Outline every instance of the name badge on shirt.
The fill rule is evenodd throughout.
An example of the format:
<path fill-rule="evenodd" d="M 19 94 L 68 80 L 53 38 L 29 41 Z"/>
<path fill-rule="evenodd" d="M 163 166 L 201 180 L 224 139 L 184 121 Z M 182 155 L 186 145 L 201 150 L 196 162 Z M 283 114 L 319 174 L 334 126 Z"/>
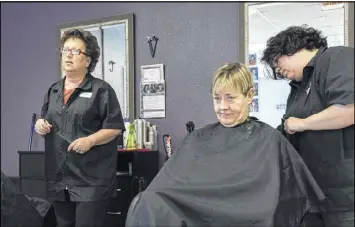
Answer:
<path fill-rule="evenodd" d="M 81 92 L 79 96 L 80 97 L 87 98 L 91 98 L 92 94 L 92 92 Z"/>

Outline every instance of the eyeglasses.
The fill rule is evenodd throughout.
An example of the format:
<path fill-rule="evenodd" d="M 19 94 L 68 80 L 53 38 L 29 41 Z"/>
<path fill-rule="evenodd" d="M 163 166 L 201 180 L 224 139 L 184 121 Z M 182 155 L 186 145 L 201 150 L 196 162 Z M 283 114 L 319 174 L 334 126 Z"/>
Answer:
<path fill-rule="evenodd" d="M 272 74 L 273 74 L 275 79 L 281 79 L 283 78 L 282 71 L 278 66 L 278 58 L 279 57 L 275 58 L 271 64 L 271 66 Z"/>
<path fill-rule="evenodd" d="M 275 77 L 278 78 L 283 78 L 282 71 L 281 72 L 280 68 L 274 68 L 273 71 Z"/>
<path fill-rule="evenodd" d="M 74 55 L 78 55 L 83 54 L 87 56 L 88 56 L 87 54 L 79 49 L 73 49 L 65 48 L 61 48 L 60 51 L 62 54 L 67 55 L 70 53 L 70 54 Z"/>
<path fill-rule="evenodd" d="M 283 79 L 287 78 L 287 75 L 288 71 L 280 69 L 281 68 L 277 68 L 275 69 L 274 70 L 274 74 L 276 77 L 277 78 Z"/>

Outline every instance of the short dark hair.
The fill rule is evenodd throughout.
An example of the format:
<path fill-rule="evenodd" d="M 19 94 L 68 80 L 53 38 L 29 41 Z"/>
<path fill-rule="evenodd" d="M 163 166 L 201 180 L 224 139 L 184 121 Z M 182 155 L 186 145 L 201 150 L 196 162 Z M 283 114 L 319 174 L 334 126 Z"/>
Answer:
<path fill-rule="evenodd" d="M 90 66 L 89 64 L 88 71 L 92 73 L 95 69 L 97 63 L 100 56 L 100 48 L 98 44 L 97 40 L 95 36 L 90 33 L 92 32 L 82 30 L 80 29 L 72 29 L 70 30 L 65 31 L 61 39 L 61 47 L 63 47 L 64 43 L 70 38 L 76 38 L 82 40 L 85 44 L 85 48 L 86 48 L 85 52 L 91 59 Z"/>
<path fill-rule="evenodd" d="M 260 61 L 265 63 L 272 68 L 274 76 L 275 78 L 275 71 L 274 66 L 275 60 L 280 57 L 285 55 L 290 56 L 303 49 L 311 50 L 315 49 L 319 49 L 321 47 L 326 47 L 328 46 L 326 37 L 322 35 L 321 31 L 307 25 L 300 26 L 291 26 L 284 30 L 280 32 L 276 35 L 268 39 L 265 50 L 264 50 Z"/>

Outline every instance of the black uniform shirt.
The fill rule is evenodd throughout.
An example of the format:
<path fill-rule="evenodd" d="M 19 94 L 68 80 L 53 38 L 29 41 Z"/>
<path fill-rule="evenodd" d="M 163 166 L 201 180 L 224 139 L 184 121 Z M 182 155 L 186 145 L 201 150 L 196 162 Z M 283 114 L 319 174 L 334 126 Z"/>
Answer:
<path fill-rule="evenodd" d="M 50 133 L 45 136 L 45 144 L 47 195 L 50 200 L 64 200 L 64 189 L 67 188 L 72 201 L 92 201 L 104 199 L 114 196 L 116 192 L 115 188 L 115 184 L 117 156 L 117 140 L 115 139 L 106 144 L 94 146 L 87 152 L 83 154 L 79 154 L 74 151 L 67 152 L 67 148 L 71 142 L 79 138 L 88 136 L 102 129 L 115 129 L 124 130 L 124 126 L 120 106 L 113 88 L 106 82 L 91 75 L 87 74 L 79 87 L 75 89 L 65 105 L 63 102 L 63 96 L 64 78 L 51 86 L 46 95 L 42 109 L 42 118 L 47 119 L 49 123 L 53 126 Z"/>
<path fill-rule="evenodd" d="M 308 167 L 328 198 L 327 210 L 346 210 L 353 209 L 354 197 L 354 124 L 349 127 L 337 130 L 332 130 L 306 131 L 286 136 L 303 158 Z M 291 81 L 291 91 L 288 98 L 285 119 L 290 117 L 305 118 L 309 116 L 320 112 L 332 105 L 337 104 L 345 105 L 354 103 L 354 49 L 347 47 L 331 47 L 329 48 L 320 48 L 315 56 L 304 69 L 303 74 L 303 78 L 301 82 Z"/>

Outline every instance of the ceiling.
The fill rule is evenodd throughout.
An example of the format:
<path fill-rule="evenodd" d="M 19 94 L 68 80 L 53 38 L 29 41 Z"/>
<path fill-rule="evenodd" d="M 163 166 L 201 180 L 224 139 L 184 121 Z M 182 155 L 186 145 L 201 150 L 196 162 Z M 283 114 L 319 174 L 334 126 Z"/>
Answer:
<path fill-rule="evenodd" d="M 329 9 L 325 10 L 320 2 L 297 2 L 295 3 L 267 3 L 251 5 L 248 7 L 249 15 L 249 52 L 259 52 L 259 50 L 264 48 L 266 43 L 267 39 L 281 31 L 292 25 L 301 25 L 306 24 L 322 31 L 323 35 L 327 36 L 328 46 L 344 45 L 344 4 L 340 4 L 328 7 Z"/>

